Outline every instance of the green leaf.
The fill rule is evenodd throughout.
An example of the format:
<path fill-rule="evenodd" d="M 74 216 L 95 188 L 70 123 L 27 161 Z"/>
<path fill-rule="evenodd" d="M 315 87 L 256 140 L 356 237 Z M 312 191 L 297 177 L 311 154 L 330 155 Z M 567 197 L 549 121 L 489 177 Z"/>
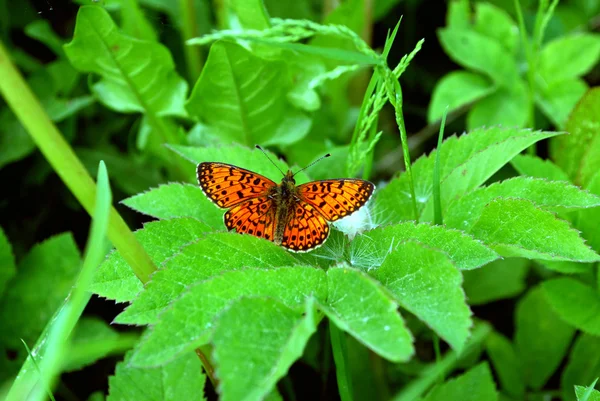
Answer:
<path fill-rule="evenodd" d="M 438 36 L 444 50 L 449 55 L 452 60 L 466 68 L 488 75 L 495 83 L 509 87 L 520 79 L 516 63 L 509 53 L 505 50 L 501 44 L 494 40 L 479 33 L 469 30 L 450 28 L 443 28 L 438 30 Z"/>
<path fill-rule="evenodd" d="M 541 208 L 552 210 L 573 210 L 590 208 L 600 206 L 600 197 L 589 193 L 567 182 L 561 181 L 548 181 L 544 179 L 540 179 L 525 177 L 516 177 L 484 187 L 480 187 L 449 205 L 443 222 L 448 226 L 468 232 L 478 220 L 491 201 L 498 198 L 522 199 L 527 200 Z"/>
<path fill-rule="evenodd" d="M 537 90 L 536 95 L 536 102 L 547 117 L 558 127 L 564 127 L 572 111 L 588 89 L 587 83 L 581 79 L 572 78 L 553 82 Z"/>
<path fill-rule="evenodd" d="M 596 34 L 581 33 L 581 34 L 560 37 L 546 44 L 539 55 L 537 71 L 545 81 L 550 82 L 559 81 L 570 78 L 576 78 L 583 75 L 591 70 L 597 63 L 600 58 L 600 35 Z"/>
<path fill-rule="evenodd" d="M 59 36 L 56 33 L 52 28 L 49 21 L 45 19 L 40 19 L 32 22 L 27 25 L 24 30 L 25 34 L 30 37 L 39 41 L 45 45 L 58 56 L 63 57 L 64 55 L 63 44 L 64 46 L 64 40 Z"/>
<path fill-rule="evenodd" d="M 477 129 L 459 137 L 452 136 L 443 142 L 440 155 L 441 171 L 441 187 L 442 203 L 444 207 L 450 201 L 471 190 L 476 188 L 485 182 L 504 165 L 523 150 L 540 140 L 557 135 L 555 132 L 534 131 L 523 129 L 494 128 Z M 392 181 L 376 194 L 376 206 L 379 213 L 385 217 L 385 224 L 414 219 L 408 177 L 405 173 Z M 418 208 L 421 214 L 420 221 L 433 221 L 432 179 L 436 150 L 426 156 L 419 158 L 413 165 L 412 169 Z"/>
<path fill-rule="evenodd" d="M 0 300 L 7 284 L 12 278 L 16 273 L 16 269 L 15 258 L 13 254 L 11 245 L 2 228 L 0 226 Z"/>
<path fill-rule="evenodd" d="M 211 228 L 205 224 L 192 218 L 176 218 L 174 219 L 147 223 L 144 228 L 135 232 L 136 239 L 139 241 L 155 264 L 159 266 L 166 260 L 175 254 L 183 246 L 204 236 Z M 100 296 L 120 302 L 132 301 L 143 288 L 143 284 L 138 279 L 120 253 L 113 251 L 103 263 L 97 268 L 90 290 Z"/>
<path fill-rule="evenodd" d="M 507 258 L 509 259 L 497 260 L 480 268 L 463 272 L 464 282 L 463 286 L 470 305 L 478 305 L 513 297 L 521 293 L 526 287 L 525 279 L 529 270 L 530 261 L 520 258 Z"/>
<path fill-rule="evenodd" d="M 573 388 L 576 383 L 590 383 L 597 378 L 600 371 L 600 337 L 589 335 L 584 333 L 578 336 L 571 351 L 568 362 L 561 376 L 561 388 L 564 401 L 574 401 L 575 397 L 573 393 Z"/>
<path fill-rule="evenodd" d="M 214 336 L 214 358 L 217 366 L 216 374 L 221 380 L 217 390 L 221 395 L 220 400 L 227 401 L 234 400 L 245 401 L 262 400 L 275 386 L 278 380 L 284 376 L 293 362 L 301 356 L 309 338 L 316 330 L 316 320 L 313 303 L 309 300 L 305 305 L 303 314 L 276 300 L 257 298 L 253 299 L 242 299 L 235 302 L 221 315 L 216 325 Z"/>
<path fill-rule="evenodd" d="M 465 296 L 461 286 L 462 282 L 462 276 L 445 253 L 425 246 L 415 242 L 403 242 L 396 246 L 394 251 L 390 253 L 380 267 L 372 271 L 371 275 L 381 282 L 394 296 L 400 305 L 421 319 L 456 350 L 462 349 L 469 335 L 469 329 L 472 325 L 471 312 L 466 303 Z"/>
<path fill-rule="evenodd" d="M 515 340 L 516 352 L 523 364 L 526 385 L 534 389 L 540 389 L 552 375 L 558 367 L 565 356 L 574 334 L 575 330 L 559 318 L 553 311 L 546 299 L 544 291 L 541 287 L 534 287 L 518 302 L 516 310 L 516 323 Z"/>
<path fill-rule="evenodd" d="M 500 381 L 503 392 L 517 399 L 522 399 L 525 391 L 525 385 L 523 375 L 523 369 L 521 361 L 519 357 L 516 353 L 512 343 L 506 338 L 497 332 L 493 332 L 486 338 L 486 351 L 489 356 Z"/>
<path fill-rule="evenodd" d="M 290 106 L 286 97 L 286 91 L 291 89 L 291 79 L 284 62 L 267 60 L 257 57 L 236 43 L 218 42 L 212 45 L 206 64 L 199 78 L 186 105 L 187 109 L 191 115 L 201 120 L 217 132 L 225 142 L 235 142 L 250 146 L 257 144 L 265 146 L 275 144 L 281 145 L 295 143 L 306 135 L 310 127 L 311 121 L 305 114 Z"/>
<path fill-rule="evenodd" d="M 93 86 L 95 93 L 107 107 L 120 112 L 141 112 L 147 114 L 185 116 L 184 102 L 187 91 L 187 83 L 175 72 L 175 68 L 170 52 L 160 43 L 136 40 L 119 33 L 116 26 L 109 15 L 103 8 L 95 6 L 84 6 L 79 9 L 73 41 L 63 47 L 74 68 L 84 72 L 94 72 L 103 78 Z"/>
<path fill-rule="evenodd" d="M 488 364 L 484 362 L 470 369 L 469 371 L 454 379 L 451 379 L 431 390 L 423 400 L 424 401 L 494 401 L 498 399 L 498 395 L 496 389 Z"/>
<path fill-rule="evenodd" d="M 231 0 L 230 6 L 237 16 L 243 28 L 248 29 L 260 30 L 268 28 L 271 26 L 268 13 L 262 0 Z"/>
<path fill-rule="evenodd" d="M 486 126 L 501 125 L 507 127 L 516 127 L 520 128 L 526 125 L 528 114 L 528 99 L 527 90 L 521 79 L 513 82 L 510 86 L 501 88 L 494 93 L 478 102 L 469 112 L 467 118 L 467 125 L 468 129 L 473 129 Z"/>
<path fill-rule="evenodd" d="M 569 181 L 567 174 L 558 166 L 548 159 L 544 160 L 537 156 L 523 154 L 519 154 L 511 160 L 511 165 L 519 174 L 536 178 L 544 178 L 553 181 Z"/>
<path fill-rule="evenodd" d="M 126 355 L 125 360 L 117 364 L 114 376 L 109 377 L 109 394 L 106 401 L 128 401 L 137 400 L 158 401 L 205 400 L 203 395 L 206 377 L 202 372 L 202 366 L 198 357 L 192 352 L 187 353 L 161 367 L 152 369 L 143 369 L 132 366 L 131 361 L 132 351 Z"/>
<path fill-rule="evenodd" d="M 581 262 L 592 262 L 600 260 L 600 256 L 587 246 L 576 230 L 572 229 L 566 221 L 558 219 L 554 214 L 537 207 L 531 202 L 527 200 L 498 198 L 489 202 L 484 208 L 480 218 L 472 227 L 470 232 L 504 257 L 524 257 L 530 259 L 557 261 L 565 260 Z"/>
<path fill-rule="evenodd" d="M 383 357 L 394 362 L 408 361 L 414 353 L 411 334 L 406 327 L 402 318 L 398 312 L 398 305 L 384 290 L 380 284 L 362 272 L 353 269 L 341 268 L 330 268 L 327 273 L 328 283 L 328 289 L 327 302 L 321 307 L 332 323 L 350 334 L 366 346 Z"/>
<path fill-rule="evenodd" d="M 449 107 L 449 111 L 452 111 L 476 101 L 494 92 L 496 89 L 490 81 L 480 75 L 466 71 L 453 71 L 443 77 L 436 85 L 432 95 L 432 99 L 428 111 L 428 115 L 427 119 L 429 123 L 434 122 L 441 118 L 446 108 Z"/>
<path fill-rule="evenodd" d="M 205 196 L 199 186 L 188 184 L 171 183 L 166 185 L 161 185 L 148 191 L 123 200 L 122 203 L 131 208 L 141 213 L 160 219 L 166 219 L 180 217 L 192 217 L 204 223 L 213 229 L 225 229 L 223 221 L 224 210 L 220 209 Z"/>
<path fill-rule="evenodd" d="M 600 121 L 600 88 L 594 88 L 587 92 L 573 111 L 566 125 L 566 130 L 571 134 L 550 140 L 550 153 L 555 163 L 565 171 L 574 183 L 584 186 L 589 182 L 596 172 L 600 170 L 600 136 L 598 128 Z"/>
<path fill-rule="evenodd" d="M 582 231 L 582 237 L 586 239 L 591 247 L 600 253 L 600 230 L 597 229 L 600 227 L 600 208 L 594 208 L 592 209 L 582 210 L 578 212 L 575 225 L 578 229 Z M 587 188 L 590 192 L 599 196 L 600 196 L 600 171 L 588 183 Z"/>
<path fill-rule="evenodd" d="M 182 352 L 192 350 L 201 345 L 207 344 L 212 334 L 215 319 L 229 303 L 241 297 L 262 296 L 272 297 L 292 308 L 301 308 L 306 298 L 312 295 L 322 302 L 327 297 L 327 283 L 324 271 L 310 267 L 284 267 L 272 269 L 251 268 L 242 270 L 225 272 L 220 275 L 193 285 L 172 303 L 169 308 L 162 313 L 158 322 L 144 337 L 133 357 L 133 364 L 140 366 L 155 366 L 163 364 Z M 262 322 L 246 320 L 245 329 L 251 326 L 260 326 Z"/>
<path fill-rule="evenodd" d="M 600 401 L 600 391 L 595 390 L 591 388 L 591 392 L 589 387 L 577 386 L 575 386 L 575 391 L 578 401 Z"/>
<path fill-rule="evenodd" d="M 545 281 L 542 285 L 546 296 L 549 303 L 557 314 L 566 322 L 570 325 L 587 333 L 594 335 L 600 335 L 600 296 L 597 290 L 573 278 L 567 277 L 563 277 Z"/>
<path fill-rule="evenodd" d="M 503 9 L 489 3 L 479 2 L 475 4 L 475 15 L 473 29 L 478 32 L 492 39 L 501 44 L 503 48 L 514 54 L 516 52 L 519 42 L 519 37 L 518 28 L 510 15 Z"/>
<path fill-rule="evenodd" d="M 448 258 L 460 269 L 469 270 L 482 266 L 498 258 L 497 254 L 465 233 L 455 230 L 450 230 L 443 227 L 426 224 L 415 224 L 411 222 L 385 226 L 365 232 L 364 235 L 357 236 L 351 244 L 350 265 L 366 269 L 370 269 L 381 265 L 398 244 L 408 240 L 416 240 L 429 247 L 435 248 L 445 253 Z"/>
<path fill-rule="evenodd" d="M 235 233 L 218 233 L 203 238 L 185 247 L 163 265 L 161 270 L 157 271 L 133 304 L 114 320 L 119 323 L 143 325 L 156 323 L 160 312 L 175 299 L 180 296 L 189 285 L 205 280 L 229 270 L 236 270 L 249 267 L 262 268 L 288 266 L 297 264 L 295 258 L 283 248 L 263 239 L 245 235 L 241 236 Z"/>

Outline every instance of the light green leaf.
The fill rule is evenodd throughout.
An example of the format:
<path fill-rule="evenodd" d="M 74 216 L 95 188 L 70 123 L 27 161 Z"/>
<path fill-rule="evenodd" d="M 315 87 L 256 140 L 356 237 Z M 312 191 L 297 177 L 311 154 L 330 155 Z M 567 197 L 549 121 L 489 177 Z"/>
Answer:
<path fill-rule="evenodd" d="M 575 330 L 558 317 L 547 302 L 544 290 L 540 287 L 535 287 L 528 292 L 519 302 L 516 309 L 516 323 L 515 340 L 516 352 L 523 364 L 526 385 L 534 389 L 540 389 L 552 375 L 559 366 L 567 351 L 573 337 Z"/>
<path fill-rule="evenodd" d="M 64 52 L 63 48 L 64 40 L 59 36 L 56 33 L 52 28 L 49 21 L 45 19 L 40 19 L 32 22 L 27 25 L 24 30 L 25 34 L 30 37 L 39 41 L 45 45 L 59 57 L 64 57 Z"/>
<path fill-rule="evenodd" d="M 567 277 L 562 277 L 546 281 L 542 284 L 547 300 L 557 314 L 566 322 L 570 325 L 587 333 L 594 335 L 600 335 L 600 296 L 597 290 L 573 278 Z"/>
<path fill-rule="evenodd" d="M 431 390 L 423 400 L 424 401 L 496 401 L 498 397 L 495 384 L 489 368 L 488 364 L 484 362 L 470 369 L 469 371 L 454 379 L 451 379 Z"/>
<path fill-rule="evenodd" d="M 311 121 L 305 114 L 290 106 L 285 93 L 291 88 L 291 78 L 284 62 L 267 60 L 257 57 L 236 43 L 218 42 L 212 45 L 206 64 L 199 78 L 186 105 L 190 114 L 205 123 L 213 129 L 227 142 L 235 142 L 250 146 L 260 144 L 264 146 L 274 144 L 280 145 L 293 143 L 304 137 L 308 132 Z"/>
<path fill-rule="evenodd" d="M 140 366 L 157 366 L 167 362 L 180 353 L 192 350 L 201 345 L 207 344 L 213 332 L 215 320 L 227 305 L 238 298 L 256 296 L 273 297 L 289 307 L 297 309 L 302 307 L 306 298 L 314 295 L 322 303 L 327 295 L 327 281 L 323 271 L 312 267 L 285 267 L 272 269 L 249 269 L 225 272 L 220 275 L 193 285 L 170 305 L 160 316 L 158 323 L 144 336 L 133 357 L 133 364 Z M 243 328 L 258 327 L 263 322 L 246 319 Z"/>
<path fill-rule="evenodd" d="M 488 75 L 496 83 L 509 87 L 519 80 L 519 76 L 516 62 L 500 43 L 488 37 L 471 30 L 450 28 L 443 28 L 438 30 L 439 39 L 445 52 L 449 55 L 452 60 L 466 68 Z"/>
<path fill-rule="evenodd" d="M 411 334 L 406 327 L 402 318 L 398 312 L 398 305 L 388 295 L 380 284 L 362 272 L 353 269 L 341 268 L 330 268 L 327 273 L 328 283 L 328 290 L 327 301 L 322 308 L 332 323 L 350 334 L 366 346 L 383 357 L 394 362 L 408 361 L 414 353 Z"/>
<path fill-rule="evenodd" d="M 469 335 L 469 330 L 472 325 L 471 312 L 466 303 L 465 296 L 461 286 L 462 282 L 462 276 L 445 253 L 425 246 L 415 242 L 404 242 L 396 246 L 394 251 L 389 254 L 381 266 L 370 273 L 390 290 L 399 304 L 422 320 L 455 349 L 460 351 Z"/>
<path fill-rule="evenodd" d="M 142 112 L 148 114 L 185 116 L 184 102 L 187 91 L 187 83 L 176 73 L 171 55 L 167 48 L 158 43 L 136 40 L 119 33 L 116 26 L 109 15 L 103 8 L 95 6 L 84 6 L 79 9 L 73 41 L 64 47 L 66 54 L 75 68 L 84 72 L 94 72 L 103 78 L 93 86 L 95 93 L 106 106 L 120 112 Z"/>
<path fill-rule="evenodd" d="M 475 129 L 479 127 L 498 125 L 506 127 L 515 127 L 520 128 L 525 126 L 528 118 L 528 99 L 527 90 L 524 84 L 521 80 L 516 80 L 508 87 L 503 87 L 499 89 L 494 93 L 478 102 L 469 112 L 467 118 L 467 125 L 468 129 Z"/>
<path fill-rule="evenodd" d="M 512 343 L 502 335 L 496 332 L 492 332 L 486 339 L 486 350 L 491 360 L 493 366 L 497 374 L 504 392 L 518 399 L 523 397 L 525 390 L 525 385 L 523 375 L 523 369 L 521 361 L 519 357 L 516 353 Z"/>
<path fill-rule="evenodd" d="M 575 385 L 575 391 L 578 401 L 600 401 L 600 391 L 593 389 L 590 391 L 589 387 L 585 387 L 577 385 L 576 387 Z"/>
<path fill-rule="evenodd" d="M 480 187 L 449 205 L 443 221 L 447 226 L 465 231 L 469 231 L 478 220 L 491 201 L 497 198 L 526 199 L 540 208 L 552 210 L 573 210 L 589 208 L 600 206 L 600 197 L 585 191 L 567 182 L 561 181 L 548 181 L 544 179 L 540 179 L 525 177 L 516 177 L 484 187 Z"/>
<path fill-rule="evenodd" d="M 510 129 L 496 127 L 477 129 L 459 137 L 451 137 L 444 141 L 440 153 L 442 205 L 479 186 L 524 149 L 540 140 L 557 135 L 555 132 L 534 131 L 523 129 Z M 385 224 L 414 219 L 408 177 L 405 173 L 392 181 L 376 194 L 376 206 L 379 213 L 385 217 Z M 420 221 L 433 221 L 433 205 L 432 186 L 433 168 L 437 150 L 415 161 L 412 168 L 418 209 L 420 213 Z"/>
<path fill-rule="evenodd" d="M 590 335 L 585 333 L 578 336 L 571 351 L 568 362 L 561 376 L 561 388 L 564 401 L 574 401 L 575 397 L 573 393 L 573 388 L 575 384 L 582 383 L 590 383 L 596 379 L 600 373 L 600 337 Z"/>
<path fill-rule="evenodd" d="M 553 82 L 539 89 L 536 93 L 536 102 L 547 117 L 558 127 L 564 128 L 568 118 L 574 108 L 588 89 L 587 83 L 581 79 L 572 78 Z"/>
<path fill-rule="evenodd" d="M 117 364 L 114 376 L 109 377 L 109 394 L 106 401 L 131 401 L 135 400 L 156 401 L 205 400 L 204 389 L 206 378 L 202 371 L 202 366 L 198 357 L 192 352 L 187 353 L 159 368 L 143 369 L 132 366 L 131 361 L 132 351 L 126 355 L 125 360 Z"/>
<path fill-rule="evenodd" d="M 600 35 L 594 34 L 583 33 L 578 35 L 562 36 L 546 44 L 539 55 L 538 64 L 538 72 L 546 82 L 550 82 L 559 81 L 570 78 L 576 78 L 586 73 L 594 67 L 600 58 Z"/>
<path fill-rule="evenodd" d="M 276 300 L 256 298 L 237 300 L 220 317 L 215 328 L 214 341 L 214 358 L 217 366 L 216 374 L 221 380 L 218 389 L 221 401 L 261 401 L 275 386 L 278 380 L 286 374 L 289 368 L 302 354 L 308 340 L 316 330 L 316 320 L 313 303 L 309 300 L 305 305 L 303 314 Z"/>
<path fill-rule="evenodd" d="M 478 74 L 467 71 L 453 71 L 444 76 L 435 86 L 429 108 L 427 120 L 430 124 L 441 118 L 447 106 L 450 112 L 493 93 L 496 89 L 492 83 L 487 79 Z"/>
<path fill-rule="evenodd" d="M 600 208 L 591 208 L 593 209 L 582 210 L 578 212 L 575 225 L 578 229 L 582 231 L 582 237 L 586 239 L 591 247 L 600 253 L 600 230 L 597 228 L 600 227 Z M 600 170 L 589 182 L 587 186 L 587 190 L 596 195 L 600 196 Z"/>
<path fill-rule="evenodd" d="M 223 221 L 224 210 L 220 209 L 205 196 L 199 186 L 188 184 L 171 183 L 166 185 L 161 185 L 148 191 L 123 200 L 122 203 L 131 208 L 141 213 L 161 219 L 165 219 L 179 217 L 192 217 L 203 222 L 213 229 L 225 229 Z"/>
<path fill-rule="evenodd" d="M 114 320 L 119 323 L 143 325 L 156 323 L 160 312 L 181 295 L 187 287 L 195 283 L 211 278 L 229 270 L 237 270 L 248 267 L 262 268 L 288 266 L 298 264 L 291 253 L 269 241 L 251 236 L 232 233 L 217 233 L 203 238 L 185 247 L 181 251 L 165 262 L 161 269 L 154 274 L 151 281 L 147 284 L 144 291 L 140 293 L 135 302 Z"/>
<path fill-rule="evenodd" d="M 490 3 L 479 2 L 475 4 L 475 15 L 473 29 L 479 33 L 483 34 L 501 44 L 504 49 L 514 54 L 519 43 L 519 35 L 518 28 L 512 18 L 505 10 Z"/>
<path fill-rule="evenodd" d="M 511 160 L 511 165 L 516 169 L 519 174 L 536 178 L 544 178 L 553 181 L 569 181 L 567 174 L 558 166 L 548 159 L 544 160 L 537 156 L 523 154 L 519 154 Z"/>
<path fill-rule="evenodd" d="M 0 226 L 0 300 L 2 296 L 5 288 L 7 284 L 16 273 L 16 269 L 15 258 L 13 254 L 11 245 L 2 228 Z"/>
<path fill-rule="evenodd" d="M 233 0 L 229 3 L 230 6 L 237 16 L 242 27 L 248 29 L 260 30 L 269 28 L 271 26 L 268 13 L 262 0 Z"/>
<path fill-rule="evenodd" d="M 145 16 L 143 11 L 137 1 L 124 1 L 120 0 L 121 21 L 121 25 L 124 33 L 132 37 L 142 40 L 157 42 L 157 37 L 156 32 Z"/>
<path fill-rule="evenodd" d="M 135 232 L 136 239 L 139 241 L 155 264 L 159 266 L 166 260 L 175 254 L 181 247 L 202 237 L 204 233 L 212 230 L 209 226 L 192 218 L 178 218 L 174 219 L 147 223 L 144 228 Z M 97 268 L 90 290 L 100 296 L 120 302 L 132 301 L 143 288 L 143 285 L 133 272 L 123 257 L 114 250 L 103 263 Z"/>
<path fill-rule="evenodd" d="M 526 259 L 518 258 L 507 258 L 509 259 L 497 260 L 480 268 L 463 272 L 464 282 L 463 287 L 470 305 L 478 305 L 513 297 L 521 293 L 526 287 L 525 279 L 529 270 L 529 266 L 530 262 Z"/>
<path fill-rule="evenodd" d="M 564 260 L 583 262 L 592 262 L 600 260 L 600 256 L 587 246 L 576 230 L 572 229 L 566 221 L 558 219 L 554 214 L 536 207 L 533 203 L 527 200 L 496 198 L 484 207 L 481 217 L 472 227 L 470 232 L 504 257 L 524 257 L 530 259 L 557 261 Z"/>
<path fill-rule="evenodd" d="M 389 254 L 393 252 L 397 245 L 408 240 L 415 240 L 425 245 L 442 251 L 460 269 L 469 270 L 482 266 L 498 258 L 497 254 L 465 233 L 455 230 L 450 230 L 443 227 L 426 224 L 415 224 L 411 222 L 389 225 L 368 231 L 358 237 L 351 243 L 350 256 L 350 265 L 366 269 L 370 269 L 381 265 Z"/>

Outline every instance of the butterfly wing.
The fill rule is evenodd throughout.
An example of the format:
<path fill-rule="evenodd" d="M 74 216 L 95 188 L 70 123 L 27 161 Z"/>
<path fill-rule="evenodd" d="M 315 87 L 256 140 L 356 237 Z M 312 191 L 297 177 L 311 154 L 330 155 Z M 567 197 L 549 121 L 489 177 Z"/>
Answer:
<path fill-rule="evenodd" d="M 301 200 L 295 204 L 295 210 L 292 211 L 292 216 L 289 220 L 284 229 L 281 245 L 290 250 L 296 252 L 303 252 L 311 250 L 323 244 L 329 235 L 329 227 L 327 222 L 323 216 L 309 203 Z"/>
<path fill-rule="evenodd" d="M 273 181 L 259 174 L 232 165 L 215 162 L 203 162 L 198 165 L 197 170 L 197 177 L 199 184 L 205 195 L 221 208 L 228 208 L 248 200 L 265 194 L 276 185 Z"/>
<path fill-rule="evenodd" d="M 297 189 L 301 199 L 305 201 L 312 206 L 329 221 L 335 221 L 351 214 L 363 206 L 370 198 L 375 188 L 374 184 L 366 180 L 354 179 L 336 179 L 330 180 L 314 181 L 300 185 Z"/>
<path fill-rule="evenodd" d="M 226 227 L 230 230 L 234 229 L 237 233 L 245 233 L 272 241 L 274 240 L 275 222 L 275 211 L 273 207 L 272 199 L 266 196 L 262 196 L 245 201 L 235 206 L 225 213 L 224 220 Z"/>

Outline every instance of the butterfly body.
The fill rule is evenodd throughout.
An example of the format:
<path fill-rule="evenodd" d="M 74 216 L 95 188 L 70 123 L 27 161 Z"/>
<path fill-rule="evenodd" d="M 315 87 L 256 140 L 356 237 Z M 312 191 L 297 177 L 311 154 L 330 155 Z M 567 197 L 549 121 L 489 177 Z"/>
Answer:
<path fill-rule="evenodd" d="M 227 229 L 264 238 L 295 252 L 304 252 L 315 248 L 323 244 L 329 235 L 328 221 L 335 221 L 353 213 L 365 204 L 374 190 L 374 185 L 368 181 L 353 179 L 342 179 L 315 181 L 296 186 L 293 171 L 288 171 L 279 185 L 262 175 L 232 165 L 215 162 L 199 163 L 197 170 L 198 181 L 204 193 L 219 207 L 229 209 L 224 216 L 224 222 Z"/>

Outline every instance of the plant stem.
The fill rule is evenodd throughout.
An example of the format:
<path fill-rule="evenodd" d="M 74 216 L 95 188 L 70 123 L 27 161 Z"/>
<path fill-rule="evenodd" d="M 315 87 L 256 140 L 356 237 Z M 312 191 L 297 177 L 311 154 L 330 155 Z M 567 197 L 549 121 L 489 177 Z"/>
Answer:
<path fill-rule="evenodd" d="M 182 33 L 184 42 L 191 38 L 198 37 L 199 33 L 197 17 L 197 11 L 195 8 L 194 0 L 179 0 L 180 15 L 182 16 Z M 184 51 L 187 67 L 188 79 L 192 84 L 199 78 L 202 68 L 202 64 L 201 48 L 196 46 L 189 46 L 184 43 Z"/>
<path fill-rule="evenodd" d="M 441 187 L 440 178 L 441 174 L 440 172 L 441 168 L 440 157 L 445 125 L 448 110 L 447 106 L 442 117 L 442 120 L 439 131 L 438 142 L 436 150 L 436 155 L 434 167 L 433 178 L 433 190 L 434 212 L 434 223 L 437 225 L 443 225 L 443 220 L 441 202 Z M 438 345 L 439 348 L 439 342 Z"/>
<path fill-rule="evenodd" d="M 347 347 L 345 333 L 338 328 L 331 320 L 329 323 L 330 339 L 336 368 L 336 372 L 339 394 L 342 401 L 352 401 L 352 392 L 350 374 L 349 370 L 347 368 Z"/>

